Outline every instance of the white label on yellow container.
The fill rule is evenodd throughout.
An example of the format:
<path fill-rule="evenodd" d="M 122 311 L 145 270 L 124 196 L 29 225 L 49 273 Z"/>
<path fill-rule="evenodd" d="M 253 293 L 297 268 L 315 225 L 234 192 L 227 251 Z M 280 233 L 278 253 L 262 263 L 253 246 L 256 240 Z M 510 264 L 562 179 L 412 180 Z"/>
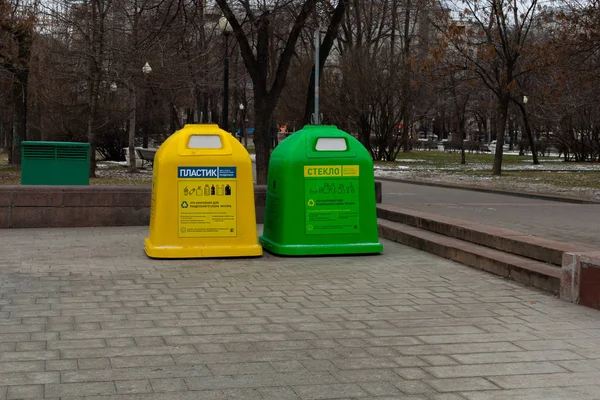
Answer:
<path fill-rule="evenodd" d="M 223 179 L 180 179 L 178 183 L 179 237 L 233 237 L 237 236 L 236 225 L 236 203 L 237 189 L 235 180 Z"/>

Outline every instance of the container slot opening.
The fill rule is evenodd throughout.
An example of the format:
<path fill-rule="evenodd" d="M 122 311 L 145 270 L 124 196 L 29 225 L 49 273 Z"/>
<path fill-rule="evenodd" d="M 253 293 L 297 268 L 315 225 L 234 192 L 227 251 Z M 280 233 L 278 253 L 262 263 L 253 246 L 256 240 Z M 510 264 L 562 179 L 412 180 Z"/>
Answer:
<path fill-rule="evenodd" d="M 222 146 L 221 139 L 219 135 L 192 135 L 189 140 L 188 147 L 191 149 L 220 149 Z"/>
<path fill-rule="evenodd" d="M 347 151 L 347 144 L 345 138 L 318 138 L 316 145 L 316 151 Z"/>

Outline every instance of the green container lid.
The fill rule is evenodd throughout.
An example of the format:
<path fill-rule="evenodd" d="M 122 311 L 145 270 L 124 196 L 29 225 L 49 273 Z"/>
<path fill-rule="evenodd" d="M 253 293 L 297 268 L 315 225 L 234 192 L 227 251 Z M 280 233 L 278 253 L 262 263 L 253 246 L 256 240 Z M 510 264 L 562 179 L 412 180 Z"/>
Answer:
<path fill-rule="evenodd" d="M 309 125 L 285 139 L 273 151 L 269 164 L 268 183 L 263 235 L 259 239 L 262 246 L 271 253 L 282 255 L 334 255 L 379 253 L 384 250 L 378 238 L 373 162 L 370 154 L 358 140 L 334 126 Z"/>

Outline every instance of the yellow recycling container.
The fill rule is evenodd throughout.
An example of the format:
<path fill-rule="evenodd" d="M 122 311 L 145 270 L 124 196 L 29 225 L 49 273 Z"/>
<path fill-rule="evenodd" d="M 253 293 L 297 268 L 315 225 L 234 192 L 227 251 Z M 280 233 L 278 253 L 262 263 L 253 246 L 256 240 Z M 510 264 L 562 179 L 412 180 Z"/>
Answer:
<path fill-rule="evenodd" d="M 219 257 L 262 256 L 262 248 L 258 243 L 256 224 L 252 162 L 246 149 L 231 135 L 214 124 L 188 124 L 168 138 L 160 147 L 155 156 L 154 167 L 149 237 L 145 240 L 145 252 L 151 258 L 194 258 Z"/>

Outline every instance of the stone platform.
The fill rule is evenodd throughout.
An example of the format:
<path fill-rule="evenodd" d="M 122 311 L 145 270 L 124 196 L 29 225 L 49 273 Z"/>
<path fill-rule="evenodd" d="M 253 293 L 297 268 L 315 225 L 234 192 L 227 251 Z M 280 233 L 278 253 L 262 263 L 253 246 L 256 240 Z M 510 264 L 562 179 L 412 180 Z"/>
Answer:
<path fill-rule="evenodd" d="M 108 399 L 115 400 L 160 399 L 393 399 L 414 400 L 597 399 L 600 392 L 600 312 L 568 303 L 540 291 L 406 246 L 385 241 L 383 255 L 362 257 L 278 258 L 267 254 L 263 258 L 227 260 L 151 260 L 142 253 L 146 227 L 0 230 L 0 399 Z"/>

